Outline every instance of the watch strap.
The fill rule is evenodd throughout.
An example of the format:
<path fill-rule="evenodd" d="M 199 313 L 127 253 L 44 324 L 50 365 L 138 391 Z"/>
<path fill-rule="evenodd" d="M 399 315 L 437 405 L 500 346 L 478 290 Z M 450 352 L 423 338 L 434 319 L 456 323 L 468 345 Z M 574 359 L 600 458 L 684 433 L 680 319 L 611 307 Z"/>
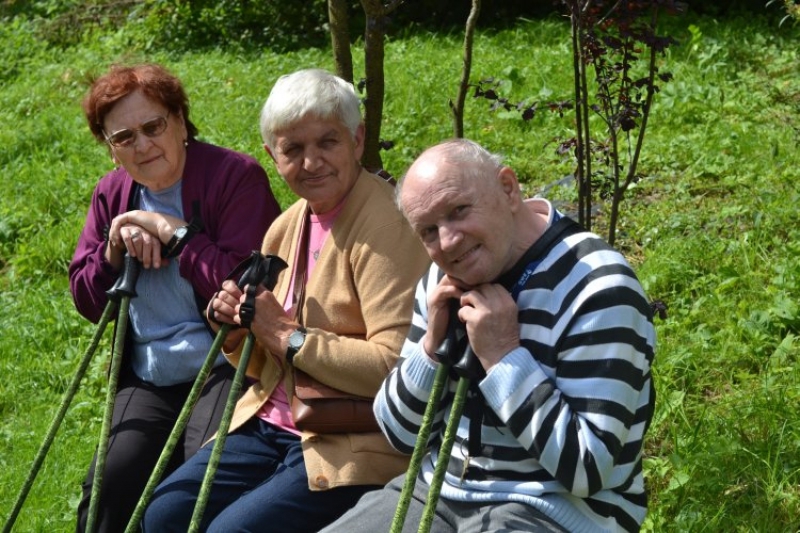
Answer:
<path fill-rule="evenodd" d="M 177 234 L 179 227 L 166 245 L 162 250 L 162 257 L 173 258 L 178 256 L 189 241 L 192 238 L 203 229 L 202 221 L 199 215 L 199 206 L 195 206 L 195 214 L 188 225 L 180 227 L 187 229 L 183 236 L 179 238 Z"/>
<path fill-rule="evenodd" d="M 299 351 L 304 343 L 307 331 L 304 327 L 300 326 L 290 335 L 289 345 L 287 345 L 286 356 L 286 361 L 290 364 L 292 364 L 295 356 Z M 291 337 L 299 332 L 303 337 L 303 342 L 298 346 L 293 346 L 291 342 Z"/>

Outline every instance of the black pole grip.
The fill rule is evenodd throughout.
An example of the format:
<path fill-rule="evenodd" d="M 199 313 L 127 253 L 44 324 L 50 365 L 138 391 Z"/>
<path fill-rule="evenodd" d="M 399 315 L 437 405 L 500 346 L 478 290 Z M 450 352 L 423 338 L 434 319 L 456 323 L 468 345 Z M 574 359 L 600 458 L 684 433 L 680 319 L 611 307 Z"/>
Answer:
<path fill-rule="evenodd" d="M 250 257 L 241 264 L 247 265 L 238 280 L 237 285 L 241 291 L 247 285 L 256 286 L 262 284 L 269 290 L 273 290 L 277 282 L 278 274 L 289 266 L 286 262 L 278 256 L 270 255 L 265 256 L 257 251 L 252 251 Z"/>
<path fill-rule="evenodd" d="M 459 377 L 470 379 L 482 379 L 485 375 L 485 370 L 468 342 L 461 358 L 453 367 L 454 370 Z"/>
<path fill-rule="evenodd" d="M 265 287 L 270 291 L 273 291 L 276 284 L 277 284 L 278 274 L 289 266 L 280 256 L 268 255 L 266 257 L 267 266 L 266 264 L 266 278 L 264 282 Z"/>
<path fill-rule="evenodd" d="M 279 257 L 272 255 L 265 256 L 254 250 L 246 262 L 244 270 L 237 283 L 240 290 L 246 290 L 246 299 L 240 306 L 239 315 L 242 326 L 249 329 L 254 318 L 255 312 L 255 298 L 257 287 L 262 284 L 271 292 L 277 283 L 278 274 L 288 266 L 286 262 Z"/>
<path fill-rule="evenodd" d="M 449 303 L 450 308 L 447 333 L 445 338 L 435 352 L 436 355 L 441 364 L 450 367 L 454 366 L 458 361 L 463 351 L 466 338 L 466 326 L 458 317 L 459 302 L 455 299 L 451 299 Z"/>
<path fill-rule="evenodd" d="M 126 296 L 132 298 L 137 296 L 135 288 L 140 270 L 140 264 L 138 260 L 126 253 L 124 257 L 123 266 L 122 270 L 115 283 L 106 293 L 110 300 L 117 303 L 121 302 L 122 298 Z"/>
<path fill-rule="evenodd" d="M 485 371 L 469 343 L 466 326 L 458 317 L 458 311 L 461 303 L 456 299 L 451 299 L 449 304 L 450 310 L 447 335 L 435 353 L 441 363 L 452 368 L 453 372 L 460 378 L 475 379 L 482 379 L 485 375 Z"/>

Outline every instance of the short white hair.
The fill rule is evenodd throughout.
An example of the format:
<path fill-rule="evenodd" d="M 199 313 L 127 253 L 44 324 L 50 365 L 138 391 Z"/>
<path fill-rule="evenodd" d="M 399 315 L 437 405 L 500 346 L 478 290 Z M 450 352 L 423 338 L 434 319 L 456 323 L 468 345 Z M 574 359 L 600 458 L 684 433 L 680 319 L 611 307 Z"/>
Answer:
<path fill-rule="evenodd" d="M 334 119 L 341 121 L 354 136 L 362 121 L 359 99 L 352 84 L 322 69 L 305 69 L 280 77 L 275 83 L 262 109 L 260 119 L 260 129 L 263 141 L 271 151 L 274 147 L 276 133 L 291 126 L 309 115 L 323 120 Z"/>

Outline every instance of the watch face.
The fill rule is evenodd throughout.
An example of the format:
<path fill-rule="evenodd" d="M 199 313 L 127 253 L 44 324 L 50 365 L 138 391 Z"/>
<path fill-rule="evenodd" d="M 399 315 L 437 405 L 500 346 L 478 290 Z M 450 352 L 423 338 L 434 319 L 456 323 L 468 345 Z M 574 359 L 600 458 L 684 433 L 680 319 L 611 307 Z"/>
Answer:
<path fill-rule="evenodd" d="M 175 236 L 179 239 L 183 238 L 186 234 L 188 231 L 188 227 L 184 226 L 177 228 L 175 232 Z"/>
<path fill-rule="evenodd" d="M 305 338 L 305 333 L 300 330 L 296 330 L 289 336 L 289 346 L 298 351 L 302 346 L 304 342 Z"/>

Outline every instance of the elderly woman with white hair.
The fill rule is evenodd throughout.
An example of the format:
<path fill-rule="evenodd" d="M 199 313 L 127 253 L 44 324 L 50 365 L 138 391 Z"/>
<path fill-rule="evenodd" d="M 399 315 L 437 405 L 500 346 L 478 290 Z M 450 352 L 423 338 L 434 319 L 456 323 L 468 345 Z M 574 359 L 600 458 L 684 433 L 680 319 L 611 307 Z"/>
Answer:
<path fill-rule="evenodd" d="M 386 375 L 394 366 L 411 322 L 414 286 L 429 264 L 428 256 L 393 201 L 393 186 L 359 166 L 364 144 L 364 127 L 353 85 L 325 71 L 311 68 L 279 78 L 262 109 L 261 130 L 266 149 L 284 180 L 300 198 L 275 221 L 264 238 L 262 252 L 283 258 L 290 266 L 281 273 L 272 292 L 260 286 L 249 306 L 253 319 L 241 312 L 249 296 L 230 280 L 209 304 L 209 314 L 219 323 L 248 325 L 257 342 L 246 370 L 253 383 L 237 405 L 201 525 L 202 531 L 279 531 L 283 533 L 317 531 L 351 508 L 363 493 L 381 486 L 407 468 L 408 457 L 395 452 L 377 427 L 361 432 L 301 428 L 291 409 L 297 369 L 332 388 L 361 397 L 373 398 Z M 144 531 L 186 532 L 211 453 L 209 443 L 158 487 L 143 520 Z M 236 329 L 226 342 L 226 354 L 235 365 L 240 357 L 245 329 Z"/>

